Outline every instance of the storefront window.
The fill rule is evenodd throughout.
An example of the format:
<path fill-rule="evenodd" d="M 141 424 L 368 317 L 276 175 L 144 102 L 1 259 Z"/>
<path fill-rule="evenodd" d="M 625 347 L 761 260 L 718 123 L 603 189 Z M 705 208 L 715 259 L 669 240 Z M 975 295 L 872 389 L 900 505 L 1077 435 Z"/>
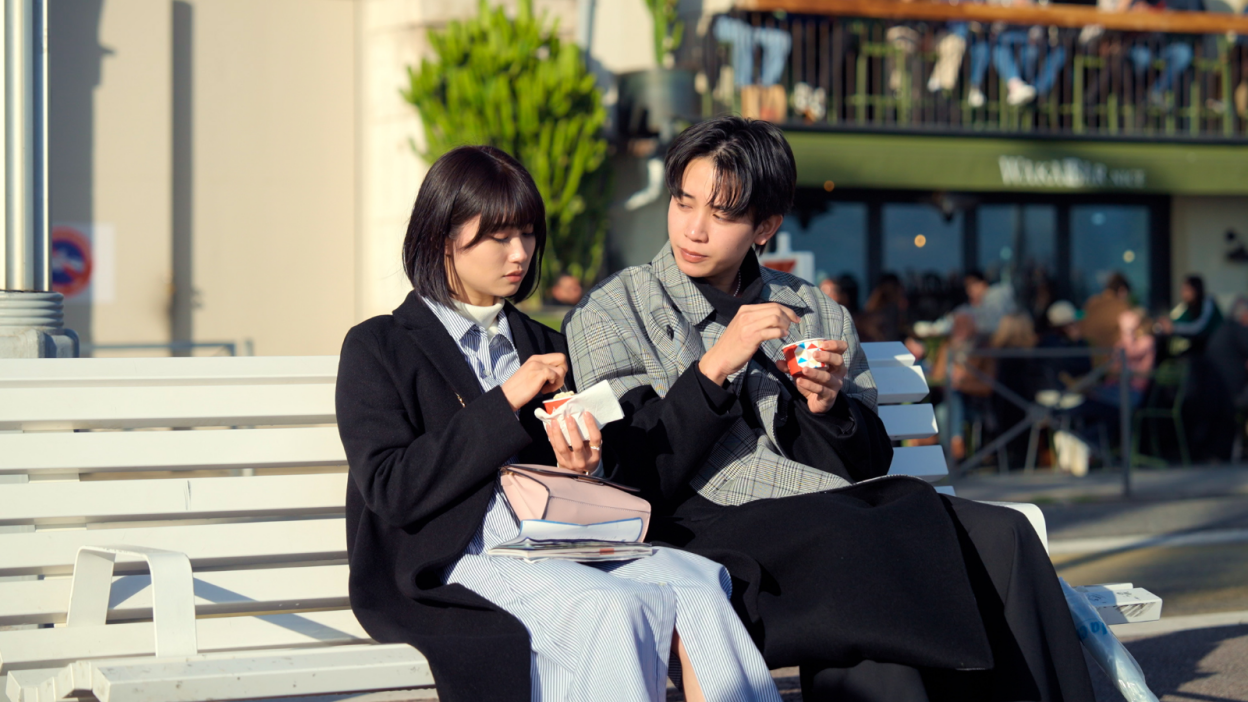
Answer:
<path fill-rule="evenodd" d="M 789 216 L 780 229 L 791 234 L 792 249 L 813 252 L 815 256 L 815 284 L 828 277 L 840 281 L 841 288 L 852 288 L 851 298 L 855 298 L 858 305 L 865 303 L 867 292 L 866 205 L 861 203 L 830 203 L 827 211 L 812 218 L 808 226 L 802 227 L 797 217 Z"/>
<path fill-rule="evenodd" d="M 932 205 L 891 203 L 884 205 L 882 213 L 883 252 L 882 271 L 899 276 L 910 300 L 909 314 L 913 321 L 933 319 L 946 313 L 960 298 L 961 282 L 960 277 L 963 261 L 963 213 L 955 210 L 948 218 Z"/>
<path fill-rule="evenodd" d="M 1057 213 L 1054 205 L 1029 205 L 1003 204 L 999 205 L 983 205 L 977 208 L 977 263 L 991 282 L 1004 282 L 1012 285 L 1022 304 L 1036 316 L 1042 315 L 1054 300 L 1054 290 L 1060 275 L 1057 269 Z"/>
<path fill-rule="evenodd" d="M 1110 275 L 1116 271 L 1123 273 L 1131 285 L 1133 298 L 1146 306 L 1150 298 L 1149 273 L 1149 209 L 1142 205 L 1078 205 L 1071 208 L 1072 285 L 1076 304 L 1080 304 L 1092 295 L 1101 291 Z"/>

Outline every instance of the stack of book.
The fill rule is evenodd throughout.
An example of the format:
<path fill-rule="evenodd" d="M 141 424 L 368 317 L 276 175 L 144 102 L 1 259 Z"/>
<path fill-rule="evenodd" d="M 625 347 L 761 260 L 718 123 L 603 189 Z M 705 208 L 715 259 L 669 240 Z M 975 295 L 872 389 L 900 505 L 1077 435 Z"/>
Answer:
<path fill-rule="evenodd" d="M 487 550 L 487 555 L 521 558 L 530 562 L 552 559 L 592 562 L 630 560 L 652 555 L 655 549 L 651 544 L 639 541 L 643 524 L 641 519 L 631 519 L 585 525 L 531 519 L 521 521 L 518 537 Z"/>

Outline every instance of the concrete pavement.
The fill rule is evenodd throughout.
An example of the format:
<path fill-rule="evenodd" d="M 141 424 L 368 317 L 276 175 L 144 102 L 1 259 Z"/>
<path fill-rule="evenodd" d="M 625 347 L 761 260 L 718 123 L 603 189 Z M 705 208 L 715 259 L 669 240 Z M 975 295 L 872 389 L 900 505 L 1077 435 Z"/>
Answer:
<path fill-rule="evenodd" d="M 1151 689 L 1162 702 L 1219 702 L 1248 700 L 1248 466 L 1210 466 L 1133 471 L 1131 498 L 1124 497 L 1122 473 L 1096 472 L 1082 478 L 1045 472 L 1025 474 L 970 476 L 953 482 L 958 495 L 972 499 L 1031 502 L 1040 506 L 1047 519 L 1052 557 L 1058 574 L 1073 584 L 1132 582 L 1164 597 L 1163 616 L 1159 622 L 1115 628 L 1116 632 L 1140 663 Z M 1090 664 L 1099 702 L 1123 700 L 1098 666 Z"/>

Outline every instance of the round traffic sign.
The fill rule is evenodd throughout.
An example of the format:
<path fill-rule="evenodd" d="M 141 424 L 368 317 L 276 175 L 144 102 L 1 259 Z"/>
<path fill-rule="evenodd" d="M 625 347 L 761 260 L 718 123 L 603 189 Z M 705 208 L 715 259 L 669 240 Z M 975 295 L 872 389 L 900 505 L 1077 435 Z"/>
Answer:
<path fill-rule="evenodd" d="M 62 293 L 67 299 L 80 293 L 90 282 L 93 265 L 90 242 L 82 232 L 72 227 L 58 226 L 51 231 L 51 250 L 52 286 L 54 291 Z"/>

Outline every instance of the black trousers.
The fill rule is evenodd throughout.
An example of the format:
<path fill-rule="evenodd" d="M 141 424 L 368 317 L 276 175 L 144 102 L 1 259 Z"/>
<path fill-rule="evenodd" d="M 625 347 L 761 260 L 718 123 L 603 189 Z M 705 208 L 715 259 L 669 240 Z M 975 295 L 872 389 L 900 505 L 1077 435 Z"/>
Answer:
<path fill-rule="evenodd" d="M 752 502 L 736 507 L 719 506 L 696 496 L 682 503 L 671 516 L 653 519 L 650 539 L 698 553 L 723 563 L 733 576 L 733 603 L 771 668 L 801 665 L 804 699 L 844 702 L 1033 701 L 1091 702 L 1094 698 L 1083 655 L 1055 573 L 1031 524 L 1017 511 L 939 495 L 924 482 L 906 478 L 883 478 L 828 492 Z"/>
<path fill-rule="evenodd" d="M 800 674 L 805 702 L 825 701 L 850 702 L 996 702 L 1039 701 L 1091 702 L 1094 697 L 1085 661 L 1059 583 L 1041 543 L 1027 519 L 1015 510 L 942 496 L 954 522 L 967 571 L 992 648 L 994 663 L 992 669 L 977 671 L 942 670 L 869 660 L 850 667 L 814 664 L 804 665 Z"/>

